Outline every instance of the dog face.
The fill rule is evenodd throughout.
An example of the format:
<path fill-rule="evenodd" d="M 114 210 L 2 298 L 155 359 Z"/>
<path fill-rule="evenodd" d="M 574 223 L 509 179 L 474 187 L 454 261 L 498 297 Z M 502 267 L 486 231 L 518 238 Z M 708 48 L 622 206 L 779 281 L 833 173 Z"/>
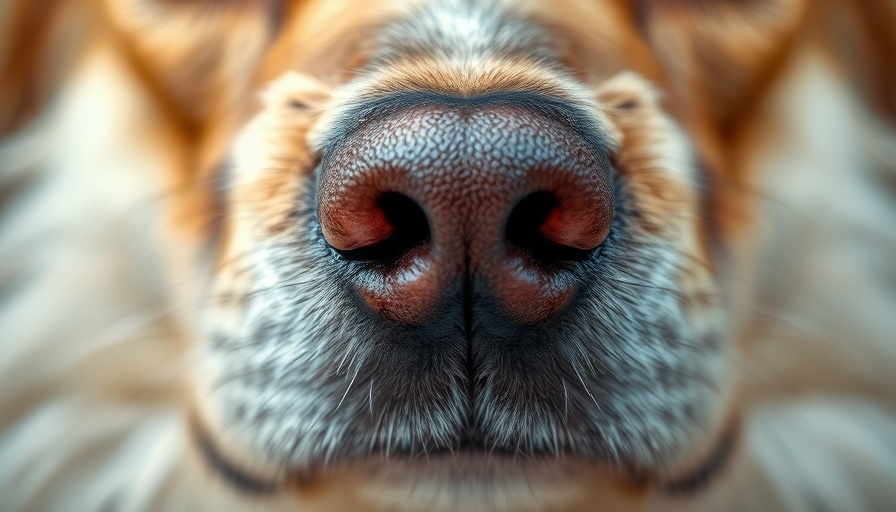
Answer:
<path fill-rule="evenodd" d="M 527 466 L 560 470 L 582 467 L 671 479 L 682 460 L 712 452 L 730 426 L 725 374 L 728 337 L 701 225 L 698 171 L 688 139 L 661 108 L 654 87 L 637 75 L 596 60 L 584 71 L 595 80 L 580 80 L 559 43 L 570 27 L 552 25 L 544 12 L 489 4 L 461 3 L 445 5 L 425 4 L 389 15 L 363 42 L 367 52 L 351 79 L 331 85 L 291 71 L 269 86 L 259 113 L 242 131 L 232 156 L 225 240 L 216 279 L 216 303 L 204 338 L 201 428 L 223 454 L 240 445 L 269 475 L 316 474 L 361 466 L 386 475 L 397 468 L 405 485 L 414 472 L 431 479 L 458 478 L 481 460 L 493 466 L 493 475 L 475 480 L 508 479 Z M 594 51 L 608 54 L 626 42 L 619 28 L 619 40 L 600 41 Z"/>
<path fill-rule="evenodd" d="M 740 291 L 729 276 L 758 213 L 750 155 L 760 123 L 752 110 L 766 92 L 809 15 L 800 0 L 730 1 L 535 1 L 293 2 L 109 0 L 95 7 L 102 45 L 114 46 L 167 129 L 158 150 L 171 156 L 163 180 L 179 193 L 166 199 L 168 226 L 187 247 L 205 247 L 188 258 L 187 275 L 211 274 L 210 283 L 187 300 L 202 300 L 202 313 L 189 312 L 191 364 L 186 381 L 191 446 L 219 481 L 241 494 L 288 494 L 290 503 L 337 503 L 336 508 L 517 508 L 532 495 L 534 508 L 638 507 L 647 490 L 666 496 L 687 494 L 708 486 L 736 454 L 747 406 L 737 344 Z"/>

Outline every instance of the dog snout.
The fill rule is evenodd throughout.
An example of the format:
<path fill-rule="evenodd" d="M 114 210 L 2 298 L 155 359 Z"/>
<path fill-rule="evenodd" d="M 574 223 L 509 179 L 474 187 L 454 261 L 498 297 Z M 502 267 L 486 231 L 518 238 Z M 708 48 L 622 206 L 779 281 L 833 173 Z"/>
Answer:
<path fill-rule="evenodd" d="M 470 286 L 482 291 L 473 295 L 513 321 L 524 325 L 545 320 L 564 307 L 579 286 L 569 265 L 588 256 L 606 240 L 613 215 L 613 189 L 608 166 L 588 140 L 563 121 L 526 107 L 503 105 L 472 107 L 449 105 L 414 105 L 359 127 L 343 139 L 322 162 L 317 192 L 317 211 L 324 239 L 349 262 L 347 273 L 368 306 L 394 321 L 421 325 L 439 314 L 445 295 Z"/>

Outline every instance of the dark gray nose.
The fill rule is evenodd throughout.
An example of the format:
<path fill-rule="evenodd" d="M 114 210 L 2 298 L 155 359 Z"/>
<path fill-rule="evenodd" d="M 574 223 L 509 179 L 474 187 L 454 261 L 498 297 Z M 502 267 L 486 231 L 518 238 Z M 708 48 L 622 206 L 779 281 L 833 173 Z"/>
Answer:
<path fill-rule="evenodd" d="M 428 104 L 409 107 L 361 127 L 336 146 L 322 167 L 317 195 L 318 218 L 328 244 L 365 269 L 354 283 L 369 306 L 395 321 L 421 325 L 438 313 L 437 305 L 445 290 L 456 290 L 458 282 L 481 282 L 502 312 L 521 324 L 543 321 L 567 304 L 577 285 L 568 272 L 558 271 L 566 261 L 582 258 L 602 244 L 607 236 L 614 211 L 611 174 L 607 165 L 581 135 L 562 121 L 523 106 L 497 104 L 480 107 Z"/>

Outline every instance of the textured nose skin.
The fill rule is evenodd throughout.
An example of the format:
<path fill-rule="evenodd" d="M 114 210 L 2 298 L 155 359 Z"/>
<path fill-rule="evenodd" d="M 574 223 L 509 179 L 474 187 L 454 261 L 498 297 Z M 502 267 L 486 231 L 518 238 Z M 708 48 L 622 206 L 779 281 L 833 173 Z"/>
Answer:
<path fill-rule="evenodd" d="M 461 283 L 478 287 L 509 317 L 520 323 L 540 322 L 564 306 L 575 292 L 576 282 L 562 264 L 600 246 L 608 233 L 613 214 L 612 179 L 606 164 L 580 135 L 560 121 L 519 106 L 499 105 L 471 108 L 442 105 L 416 105 L 365 125 L 336 146 L 322 165 L 317 198 L 319 219 L 326 242 L 360 266 L 355 284 L 368 305 L 395 321 L 422 324 L 437 312 L 442 295 Z"/>

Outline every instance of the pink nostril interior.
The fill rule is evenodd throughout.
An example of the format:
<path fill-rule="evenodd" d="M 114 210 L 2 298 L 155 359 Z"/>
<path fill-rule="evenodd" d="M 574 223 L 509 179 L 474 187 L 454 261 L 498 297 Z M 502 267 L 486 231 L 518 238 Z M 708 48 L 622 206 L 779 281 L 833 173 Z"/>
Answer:
<path fill-rule="evenodd" d="M 603 243 L 609 231 L 612 208 L 607 208 L 606 203 L 613 201 L 597 197 L 594 193 L 583 192 L 575 199 L 564 197 L 562 201 L 548 213 L 547 217 L 539 228 L 542 235 L 549 240 L 559 245 L 586 251 L 594 250 Z"/>
<path fill-rule="evenodd" d="M 393 264 L 398 262 L 403 254 L 423 245 L 429 240 L 429 227 L 426 215 L 416 202 L 404 195 L 396 192 L 386 192 L 379 195 L 375 201 L 362 194 L 366 199 L 363 204 L 358 204 L 358 199 L 345 201 L 352 206 L 345 206 L 340 210 L 337 206 L 340 202 L 332 198 L 324 202 L 327 206 L 320 209 L 320 219 L 325 238 L 329 244 L 349 259 L 355 259 L 375 261 L 382 264 Z"/>
<path fill-rule="evenodd" d="M 342 251 L 349 251 L 378 244 L 388 239 L 394 230 L 382 211 L 374 207 L 366 211 L 356 212 L 332 212 L 321 216 L 322 231 L 327 242 L 336 249 Z"/>
<path fill-rule="evenodd" d="M 388 239 L 395 230 L 379 203 L 380 192 L 374 190 L 364 190 L 362 186 L 353 188 L 341 187 L 326 193 L 327 200 L 319 203 L 318 213 L 322 231 L 325 239 L 332 247 L 340 251 L 350 251 L 378 244 Z"/>
<path fill-rule="evenodd" d="M 534 260 L 546 263 L 567 259 L 573 259 L 595 249 L 601 245 L 607 236 L 612 218 L 612 199 L 606 201 L 593 191 L 582 191 L 576 194 L 540 191 L 530 194 L 521 200 L 510 213 L 505 230 L 507 242 L 514 248 L 527 251 Z M 611 203 L 608 209 L 606 202 Z"/>

